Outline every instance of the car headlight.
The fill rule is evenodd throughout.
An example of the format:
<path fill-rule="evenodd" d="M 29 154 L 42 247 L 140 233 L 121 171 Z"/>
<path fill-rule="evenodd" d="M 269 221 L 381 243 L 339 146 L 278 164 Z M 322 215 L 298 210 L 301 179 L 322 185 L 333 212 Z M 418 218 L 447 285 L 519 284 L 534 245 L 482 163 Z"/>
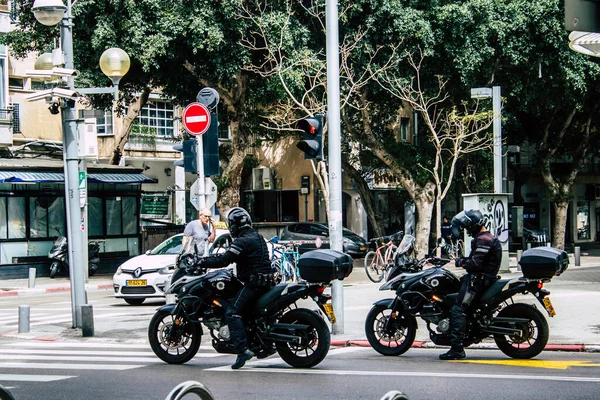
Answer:
<path fill-rule="evenodd" d="M 115 275 L 119 275 L 122 274 L 122 268 L 119 266 L 116 271 L 115 274 Z"/>
<path fill-rule="evenodd" d="M 167 275 L 171 273 L 174 268 L 174 266 L 166 266 L 168 267 L 164 267 L 158 270 L 158 274 L 163 275 Z"/>

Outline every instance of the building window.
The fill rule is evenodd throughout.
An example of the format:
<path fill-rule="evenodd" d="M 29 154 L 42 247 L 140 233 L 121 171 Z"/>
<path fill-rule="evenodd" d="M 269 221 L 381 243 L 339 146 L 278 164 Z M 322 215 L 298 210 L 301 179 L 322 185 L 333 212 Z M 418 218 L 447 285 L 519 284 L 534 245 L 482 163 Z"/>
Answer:
<path fill-rule="evenodd" d="M 97 135 L 114 135 L 113 128 L 113 118 L 112 111 L 105 111 L 104 116 L 96 119 L 97 129 Z"/>
<path fill-rule="evenodd" d="M 400 139 L 405 142 L 409 140 L 409 124 L 410 120 L 407 118 L 401 118 L 400 135 Z"/>
<path fill-rule="evenodd" d="M 121 235 L 136 234 L 138 230 L 137 227 L 137 218 L 136 197 L 128 197 L 116 196 L 118 197 L 107 198 L 105 201 L 106 217 L 106 235 Z"/>
<path fill-rule="evenodd" d="M 14 89 L 23 90 L 24 80 L 23 78 L 19 78 L 9 77 L 9 88 Z"/>
<path fill-rule="evenodd" d="M 12 106 L 13 108 L 12 117 L 13 133 L 21 133 L 20 124 L 20 105 L 18 104 L 13 103 Z"/>
<path fill-rule="evenodd" d="M 6 214 L 8 239 L 17 239 L 26 237 L 26 228 L 25 205 L 25 197 L 8 197 L 7 200 Z"/>
<path fill-rule="evenodd" d="M 577 204 L 577 219 L 576 217 L 577 239 L 580 240 L 588 240 L 591 238 L 590 233 L 590 209 L 588 201 L 578 201 Z"/>
<path fill-rule="evenodd" d="M 131 132 L 135 133 L 156 135 L 160 137 L 173 137 L 175 132 L 174 123 L 174 111 L 173 104 L 168 102 L 151 100 L 151 103 L 145 105 L 136 119 L 136 124 Z"/>
<path fill-rule="evenodd" d="M 5 76 L 6 58 L 3 54 L 5 53 L 1 50 L 5 47 L 2 45 L 0 45 L 0 101 L 0 109 L 6 109 L 6 95 L 5 91 L 6 87 Z"/>

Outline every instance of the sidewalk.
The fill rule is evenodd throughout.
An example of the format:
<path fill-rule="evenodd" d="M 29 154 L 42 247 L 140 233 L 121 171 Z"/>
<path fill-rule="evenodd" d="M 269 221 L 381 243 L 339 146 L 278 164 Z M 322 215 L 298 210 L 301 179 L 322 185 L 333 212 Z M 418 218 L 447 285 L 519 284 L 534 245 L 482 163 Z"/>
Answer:
<path fill-rule="evenodd" d="M 572 281 L 568 279 L 570 271 L 590 272 L 594 277 L 600 275 L 600 251 L 593 255 L 582 250 L 581 266 L 575 266 L 572 253 L 570 257 L 569 269 L 560 277 L 545 286 L 551 293 L 550 297 L 557 312 L 555 318 L 548 318 L 550 329 L 550 340 L 545 350 L 600 352 L 600 307 L 600 279 L 595 278 L 590 281 Z M 343 334 L 332 335 L 332 346 L 369 346 L 364 331 L 364 323 L 367 314 L 376 300 L 393 297 L 394 293 L 389 291 L 378 291 L 382 283 L 375 284 L 368 279 L 363 266 L 364 259 L 356 259 L 352 273 L 344 282 L 344 297 Z M 70 290 L 70 282 L 65 276 L 53 279 L 44 277 L 35 279 L 35 287 L 29 288 L 29 279 L 0 280 L 0 299 L 4 296 L 32 296 Z M 92 276 L 86 284 L 86 291 L 103 290 L 112 291 L 112 275 Z M 419 327 L 414 347 L 438 347 L 429 340 L 427 327 L 419 318 Z M 517 269 L 516 259 L 513 254 L 510 260 L 511 273 L 502 274 L 504 278 L 517 278 L 522 275 Z M 469 348 L 497 349 L 492 339 Z M 529 296 L 525 300 L 534 303 L 534 299 Z M 454 269 L 459 275 L 462 270 Z M 60 336 L 60 332 L 55 333 Z"/>

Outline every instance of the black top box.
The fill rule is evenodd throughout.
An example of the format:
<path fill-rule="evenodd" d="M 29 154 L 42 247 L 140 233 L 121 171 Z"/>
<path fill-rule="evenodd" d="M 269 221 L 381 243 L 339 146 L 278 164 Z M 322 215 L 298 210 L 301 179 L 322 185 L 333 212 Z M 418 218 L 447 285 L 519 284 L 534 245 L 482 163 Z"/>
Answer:
<path fill-rule="evenodd" d="M 550 247 L 538 247 L 527 250 L 523 253 L 519 263 L 521 267 L 524 278 L 536 279 L 553 278 L 551 277 L 561 275 L 568 267 L 569 261 L 567 253 L 562 250 Z"/>
<path fill-rule="evenodd" d="M 306 252 L 302 254 L 298 262 L 298 267 L 301 278 L 312 283 L 328 283 L 335 279 L 342 280 L 352 272 L 353 265 L 353 261 L 352 257 L 340 251 L 329 249 L 320 249 Z"/>

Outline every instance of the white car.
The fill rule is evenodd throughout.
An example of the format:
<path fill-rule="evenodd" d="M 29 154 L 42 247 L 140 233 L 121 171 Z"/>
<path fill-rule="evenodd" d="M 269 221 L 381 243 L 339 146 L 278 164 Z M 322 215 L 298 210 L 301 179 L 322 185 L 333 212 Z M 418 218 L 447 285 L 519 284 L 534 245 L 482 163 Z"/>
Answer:
<path fill-rule="evenodd" d="M 176 259 L 181 250 L 183 234 L 179 234 L 169 238 L 153 249 L 148 251 L 143 255 L 137 256 L 124 262 L 117 270 L 113 277 L 113 284 L 115 297 L 124 299 L 130 305 L 140 305 L 148 298 L 164 299 L 166 289 L 170 283 L 175 267 Z M 226 251 L 232 241 L 229 231 L 224 229 L 217 229 L 215 240 L 211 245 L 209 252 L 218 254 Z"/>

